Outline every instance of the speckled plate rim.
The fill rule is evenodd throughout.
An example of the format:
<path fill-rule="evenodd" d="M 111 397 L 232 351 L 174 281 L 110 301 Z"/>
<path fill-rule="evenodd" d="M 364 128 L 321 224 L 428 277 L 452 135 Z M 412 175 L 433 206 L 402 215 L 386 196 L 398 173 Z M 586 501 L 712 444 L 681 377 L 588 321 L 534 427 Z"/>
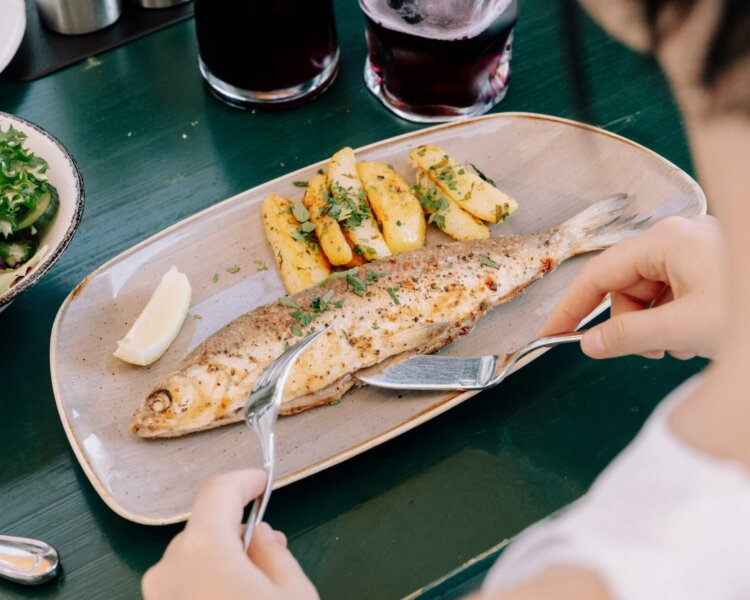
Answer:
<path fill-rule="evenodd" d="M 25 119 L 0 111 L 0 118 L 6 119 L 12 122 L 20 123 L 46 138 L 61 152 L 69 167 L 74 181 L 75 195 L 75 206 L 72 219 L 59 244 L 47 254 L 45 258 L 28 274 L 0 296 L 0 310 L 33 285 L 55 264 L 69 244 L 74 236 L 80 224 L 83 214 L 85 194 L 83 178 L 79 167 L 72 155 L 62 143 L 54 136 L 39 126 Z"/>
<path fill-rule="evenodd" d="M 160 526 L 182 522 L 190 518 L 190 512 L 180 513 L 167 518 L 147 518 L 125 509 L 101 484 L 86 456 L 71 424 L 61 398 L 56 372 L 56 345 L 61 319 L 69 305 L 91 279 L 114 263 L 126 258 L 143 247 L 169 235 L 179 227 L 221 210 L 224 205 L 262 185 L 266 185 L 322 167 L 329 162 L 327 158 L 239 193 L 219 203 L 213 205 L 158 232 L 108 261 L 85 277 L 64 300 L 56 316 L 51 333 L 50 344 L 50 364 L 52 385 L 56 404 L 64 430 L 74 453 L 91 484 L 102 499 L 115 513 L 130 521 L 145 525 Z M 443 124 L 388 138 L 354 149 L 356 153 L 372 150 L 382 146 L 427 135 L 437 131 L 463 127 L 479 122 L 513 118 L 546 121 L 584 129 L 613 139 L 631 146 L 653 157 L 681 175 L 695 190 L 700 202 L 700 210 L 703 215 L 707 212 L 706 198 L 698 183 L 688 174 L 666 158 L 631 140 L 598 127 L 559 117 L 534 113 L 518 112 L 505 112 L 486 115 L 457 122 Z M 460 404 L 479 393 L 475 391 L 468 391 L 439 401 L 423 412 L 346 450 L 328 458 L 308 465 L 275 480 L 273 489 L 278 489 L 343 462 L 396 437 L 426 422 Z M 514 372 L 530 363 L 548 350 L 542 349 L 529 355 L 517 364 Z M 609 307 L 608 297 L 584 320 L 583 325 L 596 317 Z"/>

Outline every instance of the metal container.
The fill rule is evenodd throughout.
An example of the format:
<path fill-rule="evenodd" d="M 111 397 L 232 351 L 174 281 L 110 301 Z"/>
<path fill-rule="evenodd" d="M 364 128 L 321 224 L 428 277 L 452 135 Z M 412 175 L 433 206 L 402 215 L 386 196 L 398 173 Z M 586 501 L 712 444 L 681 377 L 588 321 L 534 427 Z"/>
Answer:
<path fill-rule="evenodd" d="M 37 0 L 37 5 L 43 24 L 50 30 L 67 35 L 74 35 L 90 33 L 104 28 L 114 23 L 120 16 L 122 12 L 122 0 Z"/>
<path fill-rule="evenodd" d="M 144 8 L 151 9 L 155 9 L 166 8 L 182 4 L 187 2 L 190 0 L 133 0 L 134 3 Z"/>

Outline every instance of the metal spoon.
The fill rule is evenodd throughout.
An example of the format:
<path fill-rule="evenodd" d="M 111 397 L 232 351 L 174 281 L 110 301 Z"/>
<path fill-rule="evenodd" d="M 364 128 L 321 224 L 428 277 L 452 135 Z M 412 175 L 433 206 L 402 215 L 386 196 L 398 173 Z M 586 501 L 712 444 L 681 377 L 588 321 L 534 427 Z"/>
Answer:
<path fill-rule="evenodd" d="M 57 551 L 47 543 L 33 539 L 20 537 L 0 535 L 0 576 L 14 582 L 29 585 L 36 585 L 49 581 L 57 575 L 59 568 L 59 557 Z"/>

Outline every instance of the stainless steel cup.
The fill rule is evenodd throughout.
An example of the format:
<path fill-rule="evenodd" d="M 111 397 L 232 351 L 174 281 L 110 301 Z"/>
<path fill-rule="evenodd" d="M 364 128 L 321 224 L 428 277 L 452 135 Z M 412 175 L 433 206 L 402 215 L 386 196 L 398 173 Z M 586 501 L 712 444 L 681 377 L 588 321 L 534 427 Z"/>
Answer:
<path fill-rule="evenodd" d="M 75 35 L 93 32 L 104 28 L 114 23 L 120 17 L 122 10 L 122 0 L 37 0 L 37 6 L 43 23 L 50 30 L 67 35 Z"/>

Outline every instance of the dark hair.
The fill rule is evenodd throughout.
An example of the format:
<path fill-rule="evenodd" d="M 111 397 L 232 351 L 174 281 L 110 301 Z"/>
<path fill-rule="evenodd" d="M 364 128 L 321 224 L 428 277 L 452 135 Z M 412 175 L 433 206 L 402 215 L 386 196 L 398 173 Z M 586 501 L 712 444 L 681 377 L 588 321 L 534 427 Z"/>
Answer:
<path fill-rule="evenodd" d="M 721 4 L 721 12 L 717 26 L 712 35 L 705 61 L 701 68 L 701 80 L 704 86 L 717 91 L 717 109 L 724 111 L 735 110 L 750 112 L 750 0 L 710 0 Z M 676 10 L 676 18 L 686 18 L 699 0 L 640 0 L 647 22 L 651 28 L 652 51 L 657 50 L 662 40 L 669 32 L 659 30 L 660 18 L 667 9 Z M 582 55 L 579 39 L 577 18 L 578 10 L 575 0 L 561 0 L 569 61 L 581 62 L 577 59 Z M 576 103 L 583 116 L 587 115 L 588 110 L 586 82 L 580 75 L 578 69 L 571 69 L 573 90 Z"/>
<path fill-rule="evenodd" d="M 722 4 L 722 13 L 717 27 L 713 34 L 702 70 L 702 80 L 705 86 L 715 85 L 723 75 L 744 60 L 750 58 L 750 2 L 746 0 L 713 0 Z M 658 45 L 660 37 L 664 33 L 657 30 L 657 22 L 664 9 L 671 5 L 687 15 L 695 4 L 697 0 L 642 0 L 647 18 L 652 27 L 654 47 Z"/>

